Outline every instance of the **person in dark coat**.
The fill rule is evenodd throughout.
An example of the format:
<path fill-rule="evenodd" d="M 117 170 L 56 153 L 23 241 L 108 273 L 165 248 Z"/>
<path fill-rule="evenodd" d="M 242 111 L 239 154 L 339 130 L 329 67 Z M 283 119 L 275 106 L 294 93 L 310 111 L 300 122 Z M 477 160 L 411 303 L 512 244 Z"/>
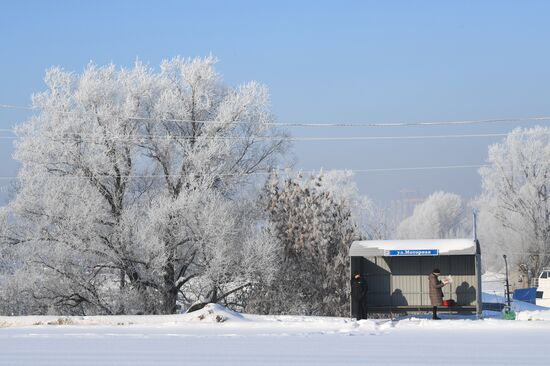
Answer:
<path fill-rule="evenodd" d="M 368 288 L 367 284 L 366 279 L 362 278 L 361 274 L 359 272 L 355 272 L 352 277 L 351 284 L 352 300 L 353 302 L 352 307 L 356 312 L 356 316 L 357 320 L 367 319 L 367 294 Z"/>
<path fill-rule="evenodd" d="M 429 276 L 429 293 L 431 304 L 433 307 L 433 315 L 432 319 L 437 320 L 441 320 L 437 315 L 437 307 L 442 305 L 443 297 L 443 293 L 442 288 L 447 284 L 439 280 L 438 276 L 440 275 L 441 271 L 436 267 Z"/>

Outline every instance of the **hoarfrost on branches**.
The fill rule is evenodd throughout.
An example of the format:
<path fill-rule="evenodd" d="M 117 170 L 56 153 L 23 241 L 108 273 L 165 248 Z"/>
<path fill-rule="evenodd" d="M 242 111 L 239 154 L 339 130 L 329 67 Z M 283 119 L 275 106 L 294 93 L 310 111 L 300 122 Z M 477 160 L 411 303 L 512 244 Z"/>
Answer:
<path fill-rule="evenodd" d="M 263 293 L 251 307 L 256 311 L 267 313 L 330 315 L 347 315 L 349 307 L 349 286 L 348 282 L 349 268 L 348 249 L 352 241 L 357 238 L 357 229 L 353 219 L 346 192 L 350 192 L 348 188 L 330 183 L 343 177 L 337 173 L 336 179 L 328 179 L 325 185 L 325 174 L 321 173 L 308 176 L 298 174 L 283 178 L 274 173 L 268 181 L 264 190 L 264 200 L 273 236 L 277 238 L 279 245 L 279 253 L 282 263 L 273 284 L 263 289 Z"/>
<path fill-rule="evenodd" d="M 212 57 L 189 59 L 177 57 L 162 63 L 159 73 L 138 62 L 131 69 L 119 69 L 112 64 L 101 68 L 90 63 L 81 75 L 54 68 L 46 72 L 47 91 L 34 95 L 33 102 L 39 114 L 17 129 L 18 139 L 15 156 L 22 164 L 19 175 L 20 189 L 10 209 L 16 217 L 4 236 L 17 247 L 18 257 L 24 259 L 20 268 L 29 278 L 25 292 L 34 303 L 60 312 L 81 314 L 102 313 L 173 313 L 179 300 L 220 301 L 271 275 L 258 276 L 258 265 L 266 265 L 264 260 L 252 262 L 242 254 L 254 252 L 255 258 L 272 258 L 272 247 L 268 245 L 253 246 L 258 233 L 265 229 L 256 222 L 238 220 L 249 207 L 238 204 L 239 196 L 256 172 L 270 169 L 287 147 L 284 132 L 273 128 L 267 88 L 253 81 L 234 88 L 226 86 L 215 69 L 216 60 Z M 199 279 L 208 287 L 194 294 L 190 283 Z"/>
<path fill-rule="evenodd" d="M 488 250 L 490 257 L 489 265 L 498 267 L 502 254 L 507 254 L 518 270 L 529 277 L 538 275 L 541 269 L 550 263 L 550 129 L 543 126 L 527 129 L 517 129 L 510 133 L 502 142 L 489 146 L 488 167 L 480 169 L 482 181 L 482 193 L 476 203 L 480 210 L 480 237 L 489 245 Z"/>
<path fill-rule="evenodd" d="M 413 214 L 401 222 L 397 229 L 397 236 L 401 239 L 420 239 L 443 238 L 450 238 L 465 237 L 466 233 L 465 227 L 467 223 L 465 212 L 465 206 L 461 197 L 455 194 L 443 192 L 435 192 L 428 197 L 425 201 L 417 205 L 414 209 Z"/>

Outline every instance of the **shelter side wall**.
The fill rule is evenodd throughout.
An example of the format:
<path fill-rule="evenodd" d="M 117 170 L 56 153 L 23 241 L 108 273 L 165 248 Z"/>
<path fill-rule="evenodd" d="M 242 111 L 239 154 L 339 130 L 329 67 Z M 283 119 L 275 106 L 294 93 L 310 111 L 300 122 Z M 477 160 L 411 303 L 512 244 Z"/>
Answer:
<path fill-rule="evenodd" d="M 386 257 L 369 257 L 367 258 L 363 258 L 364 275 L 367 280 L 368 287 L 367 306 L 390 306 L 391 287 L 390 264 Z"/>
<path fill-rule="evenodd" d="M 450 273 L 453 279 L 453 283 L 448 286 L 452 291 L 452 298 L 456 301 L 458 305 L 467 306 L 476 304 L 476 292 L 477 282 L 476 273 L 475 256 L 458 256 L 452 263 L 452 267 Z"/>
<path fill-rule="evenodd" d="M 391 263 L 392 284 L 391 293 L 391 302 L 392 306 L 417 306 L 422 304 L 422 275 L 419 275 L 419 271 L 421 263 L 421 257 L 391 257 L 388 258 Z"/>

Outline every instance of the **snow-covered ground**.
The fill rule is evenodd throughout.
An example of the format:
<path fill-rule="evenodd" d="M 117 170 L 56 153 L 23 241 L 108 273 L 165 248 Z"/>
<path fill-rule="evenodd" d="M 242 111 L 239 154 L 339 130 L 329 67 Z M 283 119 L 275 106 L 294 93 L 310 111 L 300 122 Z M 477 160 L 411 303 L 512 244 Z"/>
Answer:
<path fill-rule="evenodd" d="M 162 316 L 70 317 L 1 317 L 0 323 L 0 365 L 197 365 L 205 363 L 211 365 L 428 365 L 436 364 L 459 365 L 549 365 L 547 348 L 550 331 L 550 321 L 536 320 L 507 321 L 491 317 L 480 320 L 449 316 L 440 321 L 432 321 L 423 317 L 407 318 L 398 321 L 378 320 L 355 321 L 351 319 L 292 316 L 258 316 L 237 314 L 213 304 L 200 311 L 184 315 Z M 524 312 L 540 319 L 550 320 L 549 311 L 540 310 L 535 312 Z"/>

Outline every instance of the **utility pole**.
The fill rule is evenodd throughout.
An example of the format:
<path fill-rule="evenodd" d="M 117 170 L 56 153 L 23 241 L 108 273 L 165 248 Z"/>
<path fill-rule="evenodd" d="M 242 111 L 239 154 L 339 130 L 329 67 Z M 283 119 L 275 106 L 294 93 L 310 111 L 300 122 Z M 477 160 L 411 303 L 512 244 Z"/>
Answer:
<path fill-rule="evenodd" d="M 514 320 L 516 319 L 516 315 L 514 311 L 511 308 L 510 291 L 508 275 L 508 270 L 507 259 L 506 255 L 503 255 L 504 261 L 505 261 L 506 279 L 506 285 L 507 305 L 504 309 L 505 309 L 504 314 L 504 319 L 509 320 Z"/>
<path fill-rule="evenodd" d="M 474 241 L 477 241 L 477 213 L 474 209 L 473 211 L 473 216 L 472 214 L 473 220 L 473 226 L 472 224 L 473 230 L 473 237 Z"/>
<path fill-rule="evenodd" d="M 473 231 L 472 235 L 476 246 L 475 264 L 476 268 L 476 309 L 477 317 L 481 319 L 483 311 L 482 290 L 481 265 L 481 250 L 479 241 L 477 238 L 477 214 L 475 210 L 473 210 L 473 223 L 472 227 Z"/>
<path fill-rule="evenodd" d="M 510 293 L 509 283 L 508 276 L 508 272 L 507 259 L 506 255 L 503 255 L 503 257 L 505 262 L 506 278 L 506 286 L 507 304 L 509 310 L 511 306 Z"/>

